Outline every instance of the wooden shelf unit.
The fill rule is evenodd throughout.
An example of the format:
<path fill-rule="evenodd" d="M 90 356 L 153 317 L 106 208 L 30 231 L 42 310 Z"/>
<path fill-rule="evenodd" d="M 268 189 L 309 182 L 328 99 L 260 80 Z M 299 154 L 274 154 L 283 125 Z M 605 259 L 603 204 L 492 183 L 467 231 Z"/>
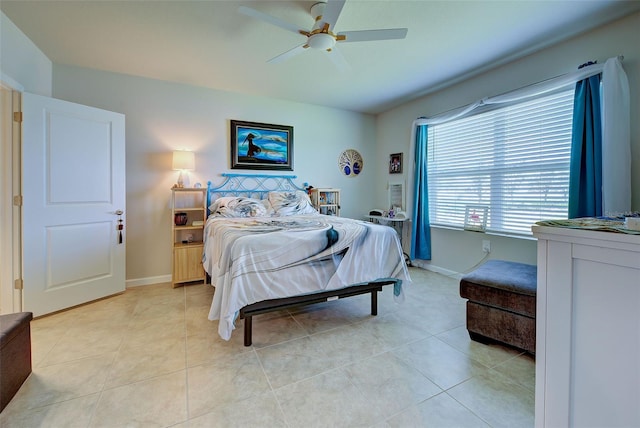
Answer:
<path fill-rule="evenodd" d="M 328 188 L 313 188 L 311 191 L 311 201 L 315 208 L 322 214 L 340 216 L 340 189 Z"/>
<path fill-rule="evenodd" d="M 202 263 L 204 223 L 206 219 L 206 188 L 173 188 L 171 204 L 172 214 L 171 218 L 172 224 L 173 253 L 172 262 L 172 284 L 174 288 L 184 283 L 200 281 L 206 282 L 206 275 Z M 176 217 L 177 213 L 185 213 L 188 222 L 184 225 L 176 225 Z M 194 221 L 203 223 L 199 225 L 193 225 Z"/>

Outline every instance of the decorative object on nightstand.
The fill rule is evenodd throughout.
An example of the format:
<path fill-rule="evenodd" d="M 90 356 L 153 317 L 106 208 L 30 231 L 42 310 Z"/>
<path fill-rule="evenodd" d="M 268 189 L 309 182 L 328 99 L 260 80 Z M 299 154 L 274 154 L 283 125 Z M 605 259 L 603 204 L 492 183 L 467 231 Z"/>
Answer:
<path fill-rule="evenodd" d="M 174 224 L 177 226 L 184 226 L 186 225 L 188 220 L 188 216 L 186 212 L 176 212 L 174 215 Z"/>
<path fill-rule="evenodd" d="M 322 214 L 340 216 L 340 189 L 326 188 L 311 188 L 311 201 L 315 208 Z"/>
<path fill-rule="evenodd" d="M 195 156 L 194 152 L 181 150 L 173 152 L 172 165 L 173 170 L 178 170 L 180 172 L 176 186 L 178 188 L 184 188 L 185 184 L 185 175 L 188 183 L 188 170 L 195 170 Z"/>
<path fill-rule="evenodd" d="M 206 188 L 172 188 L 172 212 L 173 222 L 172 226 L 173 242 L 173 258 L 172 283 L 174 288 L 181 284 L 198 281 L 206 281 L 206 275 L 202 263 L 204 225 L 206 218 Z"/>
<path fill-rule="evenodd" d="M 400 212 L 404 212 L 406 207 L 405 204 L 405 197 L 404 182 L 388 182 L 388 202 L 389 210 L 393 210 L 396 214 Z"/>

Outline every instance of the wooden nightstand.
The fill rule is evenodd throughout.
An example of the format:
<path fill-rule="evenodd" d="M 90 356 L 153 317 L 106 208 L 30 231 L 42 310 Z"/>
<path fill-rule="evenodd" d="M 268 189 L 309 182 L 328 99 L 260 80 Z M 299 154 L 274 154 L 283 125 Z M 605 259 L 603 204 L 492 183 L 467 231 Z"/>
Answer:
<path fill-rule="evenodd" d="M 202 263 L 204 224 L 206 220 L 206 188 L 172 188 L 172 219 L 173 253 L 172 283 L 174 288 L 185 283 L 199 281 L 206 281 L 206 275 Z"/>

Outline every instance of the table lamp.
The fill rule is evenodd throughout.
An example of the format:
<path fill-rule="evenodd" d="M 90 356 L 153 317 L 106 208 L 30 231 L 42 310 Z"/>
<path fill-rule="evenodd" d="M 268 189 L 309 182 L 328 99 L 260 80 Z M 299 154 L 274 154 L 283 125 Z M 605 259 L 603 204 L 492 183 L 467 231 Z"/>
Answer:
<path fill-rule="evenodd" d="M 181 151 L 173 151 L 173 160 L 172 164 L 173 170 L 179 170 L 180 172 L 177 183 L 177 188 L 184 188 L 184 178 L 183 174 L 187 174 L 187 181 L 188 179 L 188 170 L 195 170 L 195 156 L 194 152 L 179 150 Z"/>

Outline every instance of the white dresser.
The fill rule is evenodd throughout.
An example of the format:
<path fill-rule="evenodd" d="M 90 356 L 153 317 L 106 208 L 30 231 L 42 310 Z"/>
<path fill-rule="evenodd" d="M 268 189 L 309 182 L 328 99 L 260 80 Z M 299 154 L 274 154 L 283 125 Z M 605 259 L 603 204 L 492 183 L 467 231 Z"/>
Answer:
<path fill-rule="evenodd" d="M 538 253 L 536 383 L 535 421 L 537 427 L 640 427 L 640 235 L 636 235 L 555 227 L 533 226 L 533 234 L 538 240 Z"/>

